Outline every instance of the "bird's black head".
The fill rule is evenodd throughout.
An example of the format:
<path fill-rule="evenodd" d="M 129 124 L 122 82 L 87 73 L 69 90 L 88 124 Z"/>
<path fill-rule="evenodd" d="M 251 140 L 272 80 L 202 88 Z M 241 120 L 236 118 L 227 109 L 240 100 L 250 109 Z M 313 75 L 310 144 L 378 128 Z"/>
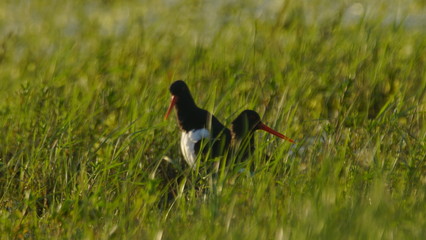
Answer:
<path fill-rule="evenodd" d="M 172 94 L 172 98 L 168 109 L 165 116 L 165 119 L 167 119 L 172 109 L 176 106 L 177 111 L 181 113 L 186 112 L 186 115 L 187 114 L 191 115 L 192 113 L 197 107 L 192 97 L 188 87 L 185 82 L 181 80 L 177 80 L 171 84 L 169 89 L 171 94 Z"/>
<path fill-rule="evenodd" d="M 256 130 L 263 130 L 276 136 L 291 142 L 295 141 L 269 127 L 263 123 L 261 121 L 260 117 L 258 113 L 252 110 L 244 110 L 232 123 L 232 133 L 234 138 L 240 139 L 246 137 L 250 133 L 254 132 Z"/>
<path fill-rule="evenodd" d="M 169 89 L 171 94 L 178 97 L 183 97 L 191 94 L 188 87 L 185 82 L 181 80 L 177 80 L 171 84 Z"/>
<path fill-rule="evenodd" d="M 252 110 L 244 110 L 244 111 L 240 113 L 237 117 L 231 124 L 232 132 L 236 134 L 237 136 L 241 136 L 247 134 L 248 132 L 253 131 L 259 129 L 259 124 L 262 122 L 258 113 Z"/>

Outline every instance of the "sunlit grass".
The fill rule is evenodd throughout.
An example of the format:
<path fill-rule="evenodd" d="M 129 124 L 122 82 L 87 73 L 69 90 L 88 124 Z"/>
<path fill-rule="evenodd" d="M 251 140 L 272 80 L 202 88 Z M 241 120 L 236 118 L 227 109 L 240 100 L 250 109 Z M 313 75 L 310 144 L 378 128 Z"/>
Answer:
<path fill-rule="evenodd" d="M 379 1 L 375 2 L 295 1 L 261 3 L 245 1 L 200 3 L 196 1 L 90 1 L 74 1 L 60 2 L 38 0 L 34 1 L 1 1 L 0 6 L 0 239 L 68 239 L 346 239 L 423 239 L 426 235 L 426 211 L 424 206 L 426 189 L 425 101 L 426 87 L 426 34 L 423 21 L 426 10 L 422 1 Z M 183 164 L 177 178 L 167 183 L 156 170 L 159 162 L 166 157 L 174 161 L 182 161 L 179 146 L 179 131 L 175 119 L 163 120 L 170 95 L 167 86 L 179 78 L 187 82 L 198 105 L 211 111 L 227 126 L 242 109 L 253 109 L 260 113 L 264 122 L 298 141 L 296 146 L 261 132 L 256 133 L 257 151 L 247 163 L 255 165 L 255 172 L 222 168 L 212 181 L 203 167 L 192 173 Z M 171 188 L 178 197 L 168 199 Z M 273 157 L 266 162 L 265 153 Z"/>

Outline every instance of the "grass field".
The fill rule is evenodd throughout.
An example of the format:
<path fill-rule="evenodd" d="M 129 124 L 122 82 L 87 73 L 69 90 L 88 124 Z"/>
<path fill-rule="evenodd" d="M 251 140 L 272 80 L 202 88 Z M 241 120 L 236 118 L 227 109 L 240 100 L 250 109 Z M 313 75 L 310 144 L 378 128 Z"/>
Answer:
<path fill-rule="evenodd" d="M 262 3 L 253 0 L 217 1 L 174 0 L 162 1 L 92 1 L 4 0 L 0 5 L 0 239 L 426 239 L 426 70 L 426 6 L 423 0 L 357 2 L 324 0 L 304 1 L 269 1 Z M 200 195 L 192 173 L 182 172 L 188 181 L 179 181 L 180 197 L 166 200 L 171 186 L 152 174 L 163 157 L 182 161 L 179 145 L 180 133 L 175 118 L 163 120 L 170 98 L 167 86 L 176 79 L 184 79 L 188 84 L 198 105 L 212 112 L 227 126 L 241 110 L 248 108 L 258 111 L 266 124 L 296 140 L 294 145 L 264 133 L 256 133 L 257 146 L 256 155 L 248 161 L 256 165 L 255 173 L 223 171 L 216 182 Z M 265 152 L 274 158 L 264 162 Z"/>

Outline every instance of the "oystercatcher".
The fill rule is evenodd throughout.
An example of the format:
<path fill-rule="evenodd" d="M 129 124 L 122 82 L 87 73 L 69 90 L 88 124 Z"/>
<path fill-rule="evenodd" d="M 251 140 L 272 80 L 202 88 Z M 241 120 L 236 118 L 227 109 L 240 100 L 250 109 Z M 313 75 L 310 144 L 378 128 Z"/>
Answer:
<path fill-rule="evenodd" d="M 181 150 L 185 160 L 190 167 L 194 167 L 195 165 L 198 153 L 207 153 L 209 149 L 211 150 L 210 155 L 213 158 L 224 154 L 225 150 L 228 148 L 231 141 L 231 132 L 212 114 L 205 110 L 198 107 L 195 103 L 187 85 L 184 81 L 178 80 L 171 84 L 169 89 L 172 95 L 171 102 L 166 114 L 165 117 L 167 119 L 173 107 L 175 107 L 179 126 L 182 131 L 181 140 Z M 205 144 L 208 148 L 203 147 Z"/>
<path fill-rule="evenodd" d="M 236 161 L 240 161 L 245 159 L 251 155 L 254 151 L 255 147 L 254 141 L 254 137 L 253 133 L 257 130 L 263 130 L 288 141 L 294 144 L 294 140 L 274 130 L 263 123 L 258 113 L 252 110 L 244 110 L 232 121 L 231 125 L 232 145 L 234 156 L 236 157 Z"/>

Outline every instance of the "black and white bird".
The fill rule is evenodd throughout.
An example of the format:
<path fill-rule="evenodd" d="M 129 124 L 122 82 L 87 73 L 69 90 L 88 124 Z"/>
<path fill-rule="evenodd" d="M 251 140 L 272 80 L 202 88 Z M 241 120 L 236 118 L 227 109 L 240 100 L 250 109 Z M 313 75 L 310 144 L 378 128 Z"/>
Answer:
<path fill-rule="evenodd" d="M 287 141 L 294 143 L 294 140 L 280 133 L 269 127 L 262 122 L 260 117 L 258 113 L 252 110 L 244 110 L 232 121 L 231 126 L 232 143 L 231 146 L 233 153 L 236 158 L 236 161 L 241 161 L 247 158 L 254 152 L 255 146 L 254 135 L 254 131 L 259 130 L 263 130 Z"/>
<path fill-rule="evenodd" d="M 167 119 L 174 106 L 175 107 L 177 115 L 178 124 L 182 132 L 180 146 L 181 144 L 181 150 L 185 160 L 190 167 L 194 167 L 197 160 L 197 156 L 200 152 L 205 153 L 210 152 L 210 157 L 214 158 L 223 155 L 229 147 L 231 140 L 231 131 L 223 125 L 214 115 L 205 110 L 200 108 L 196 105 L 187 85 L 184 81 L 179 80 L 172 83 L 169 89 L 172 96 L 171 102 L 166 114 L 165 117 Z"/>

